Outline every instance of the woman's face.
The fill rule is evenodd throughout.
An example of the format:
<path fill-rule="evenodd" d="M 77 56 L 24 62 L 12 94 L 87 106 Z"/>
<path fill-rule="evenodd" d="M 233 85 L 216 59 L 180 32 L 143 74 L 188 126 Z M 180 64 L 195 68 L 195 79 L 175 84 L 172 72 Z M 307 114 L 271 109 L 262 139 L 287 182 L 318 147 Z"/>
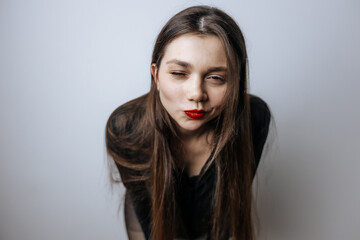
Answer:
<path fill-rule="evenodd" d="M 186 34 L 178 37 L 169 43 L 165 50 L 164 56 L 158 68 L 154 63 L 151 67 L 152 74 L 156 82 L 162 104 L 169 114 L 176 122 L 181 133 L 186 134 L 192 134 L 202 130 L 203 126 L 221 113 L 224 98 L 228 84 L 226 79 L 227 67 L 226 54 L 221 40 L 215 36 L 203 36 L 191 34 Z"/>

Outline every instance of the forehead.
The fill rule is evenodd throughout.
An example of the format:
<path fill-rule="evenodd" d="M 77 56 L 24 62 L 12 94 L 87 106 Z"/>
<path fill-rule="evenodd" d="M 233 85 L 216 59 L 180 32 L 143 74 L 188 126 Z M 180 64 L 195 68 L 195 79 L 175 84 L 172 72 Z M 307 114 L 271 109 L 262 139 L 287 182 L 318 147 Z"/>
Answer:
<path fill-rule="evenodd" d="M 170 60 L 175 59 L 190 63 L 196 65 L 210 65 L 226 67 L 226 53 L 222 42 L 218 36 L 212 35 L 185 34 L 176 38 L 169 43 L 165 49 L 163 58 L 161 64 L 165 63 Z"/>

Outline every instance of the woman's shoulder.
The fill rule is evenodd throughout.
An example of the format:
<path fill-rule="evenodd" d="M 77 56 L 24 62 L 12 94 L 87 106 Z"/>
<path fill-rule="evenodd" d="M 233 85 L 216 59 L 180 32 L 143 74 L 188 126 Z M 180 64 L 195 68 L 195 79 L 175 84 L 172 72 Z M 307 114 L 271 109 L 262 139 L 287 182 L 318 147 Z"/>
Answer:
<path fill-rule="evenodd" d="M 265 101 L 259 97 L 254 95 L 250 95 L 250 109 L 252 126 L 258 129 L 261 128 L 268 128 L 270 123 L 271 117 L 271 113 L 269 107 Z"/>
<path fill-rule="evenodd" d="M 250 104 L 251 116 L 254 117 L 262 117 L 266 119 L 270 120 L 271 115 L 270 110 L 268 105 L 264 100 L 259 97 L 254 95 L 250 95 Z"/>
<path fill-rule="evenodd" d="M 105 137 L 107 150 L 114 161 L 119 171 L 122 180 L 126 187 L 131 187 L 128 182 L 132 181 L 135 178 L 139 178 L 144 175 L 144 172 L 147 168 L 149 157 L 149 151 L 150 147 L 149 142 L 149 132 L 145 123 L 146 99 L 147 95 L 143 95 L 120 106 L 116 109 L 113 112 L 110 116 L 107 123 Z"/>
<path fill-rule="evenodd" d="M 258 166 L 263 149 L 266 140 L 268 135 L 271 118 L 271 113 L 269 107 L 266 102 L 259 97 L 250 94 L 250 104 L 251 122 L 252 138 L 256 163 Z"/>
<path fill-rule="evenodd" d="M 137 125 L 142 121 L 146 110 L 146 101 L 147 95 L 144 95 L 125 103 L 121 105 L 113 111 L 108 120 L 108 126 L 116 135 L 120 135 L 122 136 L 130 134 L 137 129 Z"/>
<path fill-rule="evenodd" d="M 148 157 L 147 151 L 149 150 L 149 138 L 151 131 L 150 132 L 145 121 L 146 103 L 147 94 L 119 106 L 110 116 L 106 126 L 106 143 L 107 149 L 117 163 L 123 163 L 124 166 L 127 163 L 143 163 L 147 161 Z"/>

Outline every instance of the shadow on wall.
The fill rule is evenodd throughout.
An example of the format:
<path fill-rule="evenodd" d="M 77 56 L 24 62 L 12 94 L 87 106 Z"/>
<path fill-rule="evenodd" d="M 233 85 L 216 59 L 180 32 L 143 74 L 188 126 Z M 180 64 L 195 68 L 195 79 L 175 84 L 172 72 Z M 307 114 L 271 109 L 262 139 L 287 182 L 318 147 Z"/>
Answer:
<path fill-rule="evenodd" d="M 294 240 L 315 239 L 324 239 L 327 232 L 331 232 L 328 226 L 323 225 L 326 213 L 330 209 L 325 205 L 326 197 L 323 190 L 321 192 L 321 181 L 318 174 L 319 168 L 311 164 L 312 160 L 308 158 L 307 154 L 297 155 L 291 154 L 293 151 L 282 151 L 283 147 L 279 147 L 278 138 L 274 132 L 269 134 L 270 142 L 268 138 L 254 182 L 254 187 L 253 187 L 255 203 L 255 219 L 257 228 L 258 239 L 290 239 Z M 300 142 L 294 145 L 301 146 Z M 334 239 L 332 235 L 329 239 Z M 296 140 L 301 142 L 301 139 Z M 308 150 L 304 149 L 305 153 Z"/>

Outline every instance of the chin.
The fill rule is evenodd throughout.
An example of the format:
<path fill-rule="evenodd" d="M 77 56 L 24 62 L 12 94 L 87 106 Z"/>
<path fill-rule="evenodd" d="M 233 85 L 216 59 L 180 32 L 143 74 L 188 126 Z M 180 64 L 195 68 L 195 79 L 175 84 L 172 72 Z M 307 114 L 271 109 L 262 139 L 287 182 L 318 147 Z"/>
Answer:
<path fill-rule="evenodd" d="M 178 125 L 180 131 L 191 132 L 199 130 L 203 125 L 203 123 L 193 123 L 189 124 L 186 124 Z"/>

